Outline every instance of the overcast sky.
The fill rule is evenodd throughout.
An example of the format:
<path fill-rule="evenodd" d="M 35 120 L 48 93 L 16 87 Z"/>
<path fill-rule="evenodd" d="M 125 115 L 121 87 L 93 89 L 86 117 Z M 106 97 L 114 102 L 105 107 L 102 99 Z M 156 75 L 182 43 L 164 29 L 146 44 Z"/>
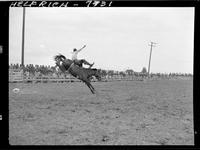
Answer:
<path fill-rule="evenodd" d="M 132 69 L 135 71 L 141 71 L 143 66 L 144 67 L 148 68 L 148 65 L 150 49 L 149 43 L 152 41 L 158 43 L 153 48 L 151 66 L 151 72 L 160 72 L 167 73 L 172 72 L 193 73 L 193 53 L 194 31 L 194 7 L 170 7 L 144 8 L 140 7 L 114 8 L 75 8 L 70 7 L 66 8 L 26 8 L 25 42 L 25 64 L 54 65 L 53 56 L 59 53 L 64 54 L 67 58 L 71 58 L 71 53 L 74 48 L 81 48 L 84 44 L 86 47 L 79 53 L 78 58 L 80 59 L 84 58 L 90 62 L 95 62 L 94 67 L 104 69 L 111 69 L 121 71 L 128 69 Z M 21 58 L 22 23 L 22 8 L 10 7 L 9 28 L 9 63 L 21 63 Z"/>

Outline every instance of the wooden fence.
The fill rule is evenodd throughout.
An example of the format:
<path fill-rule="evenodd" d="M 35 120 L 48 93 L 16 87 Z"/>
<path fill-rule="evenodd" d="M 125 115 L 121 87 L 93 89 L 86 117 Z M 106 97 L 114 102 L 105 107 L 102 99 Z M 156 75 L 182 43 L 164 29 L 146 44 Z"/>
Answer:
<path fill-rule="evenodd" d="M 72 77 L 68 78 L 64 78 L 60 77 L 62 78 L 58 77 L 36 77 L 34 78 L 24 78 L 24 82 L 30 83 L 31 82 L 36 83 L 40 82 L 40 83 L 55 82 L 59 83 L 68 82 L 79 82 L 81 81 L 75 78 L 70 78 Z"/>
<path fill-rule="evenodd" d="M 26 75 L 23 75 L 23 70 L 21 69 L 9 69 L 9 82 L 17 82 L 32 83 L 36 83 L 41 82 L 39 83 L 55 82 L 59 83 L 70 82 L 80 82 L 80 80 L 70 75 L 68 75 L 65 77 L 55 76 L 57 77 L 49 76 L 41 76 L 35 75 L 31 77 Z M 117 75 L 111 76 L 107 75 L 107 76 L 102 77 L 102 81 L 100 82 L 104 82 L 121 81 L 142 81 L 146 79 L 147 79 L 147 77 L 141 76 L 130 76 L 126 75 L 126 76 Z M 173 78 L 167 77 L 163 78 L 159 77 L 155 76 L 157 77 L 151 77 L 149 80 L 169 79 L 178 79 L 174 77 Z M 98 80 L 96 79 L 92 79 L 92 82 L 96 82 Z"/>
<path fill-rule="evenodd" d="M 80 80 L 70 75 L 65 76 L 67 77 L 62 77 L 44 76 L 40 76 L 36 75 L 31 77 L 29 76 L 23 75 L 23 70 L 21 69 L 9 69 L 9 82 L 18 82 L 31 83 L 35 83 L 42 82 L 40 83 L 53 82 L 62 82 L 60 83 L 67 82 L 80 82 Z M 117 75 L 118 76 L 107 76 L 109 75 L 102 77 L 102 81 L 104 82 L 117 81 L 134 81 L 132 80 L 140 81 L 144 79 L 140 77 L 129 76 L 125 76 L 125 77 Z M 96 79 L 92 79 L 92 82 L 96 82 L 98 80 Z"/>
<path fill-rule="evenodd" d="M 23 80 L 23 70 L 21 69 L 9 69 L 9 82 L 22 82 Z"/>

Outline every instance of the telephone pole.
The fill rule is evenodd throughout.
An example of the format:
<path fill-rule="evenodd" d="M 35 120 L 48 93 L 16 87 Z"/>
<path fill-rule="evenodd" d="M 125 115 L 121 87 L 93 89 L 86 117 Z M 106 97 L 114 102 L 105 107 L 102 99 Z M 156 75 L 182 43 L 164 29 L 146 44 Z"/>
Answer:
<path fill-rule="evenodd" d="M 150 42 L 149 46 L 151 47 L 150 50 L 149 62 L 148 69 L 148 76 L 149 78 L 150 68 L 151 59 L 152 51 L 152 47 L 155 47 L 155 44 L 158 44 L 154 42 Z"/>
<path fill-rule="evenodd" d="M 23 69 L 24 66 L 24 45 L 25 41 L 24 43 L 25 33 L 25 7 L 23 7 L 23 18 L 22 31 L 22 47 L 21 60 L 21 65 Z"/>

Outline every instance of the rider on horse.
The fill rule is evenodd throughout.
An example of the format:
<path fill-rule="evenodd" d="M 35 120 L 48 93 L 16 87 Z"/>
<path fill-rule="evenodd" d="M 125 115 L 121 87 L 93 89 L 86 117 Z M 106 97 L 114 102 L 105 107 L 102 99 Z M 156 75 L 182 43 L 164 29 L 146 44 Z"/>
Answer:
<path fill-rule="evenodd" d="M 84 59 L 82 59 L 78 60 L 77 57 L 78 53 L 84 48 L 87 46 L 85 44 L 81 49 L 77 50 L 76 48 L 73 49 L 72 56 L 72 61 L 79 66 L 82 67 L 82 64 L 85 64 L 91 66 L 88 68 L 90 68 L 95 64 L 93 63 L 91 64 Z"/>

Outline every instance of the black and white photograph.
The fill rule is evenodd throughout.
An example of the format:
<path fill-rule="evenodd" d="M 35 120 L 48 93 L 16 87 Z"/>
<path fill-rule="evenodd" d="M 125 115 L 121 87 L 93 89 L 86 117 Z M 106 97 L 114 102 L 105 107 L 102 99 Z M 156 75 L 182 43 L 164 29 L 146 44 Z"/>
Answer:
<path fill-rule="evenodd" d="M 195 11 L 194 7 L 68 7 L 64 8 L 54 7 L 9 7 L 9 91 L 8 95 L 9 111 L 9 145 L 16 145 L 194 145 L 193 86 L 194 32 L 194 23 Z M 0 51 L 3 52 L 3 46 Z"/>

